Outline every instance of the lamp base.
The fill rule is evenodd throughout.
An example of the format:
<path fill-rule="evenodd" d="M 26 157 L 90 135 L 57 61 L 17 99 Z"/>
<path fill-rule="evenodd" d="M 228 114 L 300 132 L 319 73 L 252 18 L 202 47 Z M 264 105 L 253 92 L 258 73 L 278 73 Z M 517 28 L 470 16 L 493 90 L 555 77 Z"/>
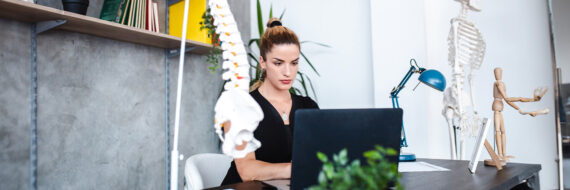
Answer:
<path fill-rule="evenodd" d="M 399 161 L 402 162 L 411 162 L 416 161 L 416 157 L 415 154 L 411 153 L 400 153 L 399 157 Z"/>

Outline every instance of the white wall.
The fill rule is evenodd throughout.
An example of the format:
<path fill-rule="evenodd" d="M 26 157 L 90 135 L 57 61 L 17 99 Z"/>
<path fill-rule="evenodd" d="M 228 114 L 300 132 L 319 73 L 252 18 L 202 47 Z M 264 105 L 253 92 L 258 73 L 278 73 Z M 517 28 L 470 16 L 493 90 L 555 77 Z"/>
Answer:
<path fill-rule="evenodd" d="M 291 0 L 262 0 L 261 5 L 263 12 L 264 26 L 268 20 L 269 8 L 272 3 L 274 17 L 278 17 L 282 11 L 286 9 L 283 19 L 283 25 L 292 29 L 302 41 L 306 40 L 328 44 L 333 48 L 325 48 L 310 44 L 302 44 L 302 50 L 309 58 L 319 72 L 321 76 L 315 76 L 306 63 L 302 62 L 300 69 L 309 74 L 314 84 L 317 95 L 316 99 L 321 108 L 354 108 L 373 107 L 373 89 L 370 33 L 369 0 L 352 1 L 347 5 L 346 1 L 341 0 L 317 1 Z M 251 0 L 252 38 L 258 38 L 256 7 L 256 0 Z"/>
<path fill-rule="evenodd" d="M 506 84 L 508 96 L 532 97 L 533 88 L 545 85 L 551 89 L 539 103 L 518 104 L 524 110 L 534 110 L 547 107 L 554 112 L 553 76 L 550 46 L 547 1 L 525 1 L 507 0 L 503 1 L 481 1 L 482 12 L 469 14 L 469 18 L 473 21 L 482 33 L 487 44 L 486 56 L 476 78 L 476 100 L 481 116 L 491 118 L 492 88 L 494 82 L 493 69 L 501 66 L 504 70 L 503 80 Z M 448 86 L 451 81 L 451 72 L 447 59 L 447 38 L 450 26 L 450 19 L 459 13 L 460 7 L 456 1 L 431 1 L 427 3 L 420 1 L 381 1 L 371 0 L 372 16 L 372 36 L 376 107 L 388 107 L 388 101 L 378 101 L 384 99 L 392 86 L 408 68 L 407 59 L 414 56 L 422 66 L 440 70 L 448 79 Z M 534 118 L 520 115 L 513 109 L 506 106 L 503 113 L 505 121 L 507 140 L 507 154 L 517 156 L 512 162 L 533 163 L 543 164 L 540 174 L 542 188 L 549 189 L 557 188 L 555 125 L 554 113 Z M 447 125 L 441 113 L 442 94 L 427 87 L 420 87 L 414 92 L 410 91 L 417 80 L 416 76 L 411 79 L 407 89 L 402 92 L 400 103 L 405 110 L 404 119 L 410 147 L 406 150 L 416 153 L 418 157 L 441 158 L 449 158 L 449 145 Z M 471 154 L 474 139 L 470 139 L 467 150 L 467 157 Z M 492 129 L 487 138 L 493 142 Z M 484 157 L 489 158 L 488 153 L 483 153 Z"/>
<path fill-rule="evenodd" d="M 408 1 L 366 0 L 352 1 L 349 5 L 344 1 L 337 0 L 327 1 L 273 0 L 262 2 L 264 16 L 268 14 L 269 6 L 272 2 L 274 9 L 274 15 L 279 15 L 283 9 L 287 9 L 284 19 L 284 25 L 293 29 L 302 40 L 310 40 L 329 44 L 333 48 L 327 49 L 311 45 L 303 46 L 303 51 L 309 55 L 321 74 L 320 78 L 312 77 L 316 86 L 320 107 L 327 108 L 370 107 L 391 107 L 389 92 L 402 78 L 409 68 L 409 59 L 414 57 L 421 66 L 440 70 L 450 80 L 450 70 L 447 59 L 447 37 L 450 25 L 450 19 L 459 13 L 459 4 L 454 0 L 438 1 Z M 493 68 L 501 67 L 505 70 L 503 79 L 507 86 L 507 93 L 511 96 L 530 97 L 534 88 L 546 85 L 550 90 L 540 103 L 519 104 L 523 110 L 534 110 L 547 107 L 554 112 L 553 76 L 550 44 L 547 5 L 546 1 L 527 0 L 523 2 L 515 0 L 491 1 L 485 0 L 480 3 L 484 11 L 477 13 L 470 13 L 469 17 L 483 34 L 487 44 L 486 56 L 476 79 L 476 98 L 481 116 L 492 118 L 492 112 L 490 108 L 492 102 Z M 449 158 L 449 146 L 446 122 L 441 114 L 442 104 L 442 93 L 421 85 L 415 91 L 411 90 L 417 83 L 417 74 L 410 79 L 407 87 L 400 94 L 400 103 L 405 111 L 404 120 L 410 147 L 404 151 L 415 152 L 419 158 Z M 505 107 L 504 115 L 507 139 L 507 154 L 516 156 L 513 162 L 542 164 L 540 175 L 541 187 L 545 189 L 557 189 L 555 125 L 554 113 L 537 117 L 523 116 L 510 107 Z M 256 23 L 255 1 L 252 1 L 252 23 Z M 467 157 L 471 154 L 473 142 L 468 142 Z M 487 139 L 493 140 L 491 129 Z M 252 25 L 252 31 L 257 31 L 257 25 Z M 482 154 L 488 159 L 487 152 Z M 259 36 L 253 32 L 253 37 Z"/>

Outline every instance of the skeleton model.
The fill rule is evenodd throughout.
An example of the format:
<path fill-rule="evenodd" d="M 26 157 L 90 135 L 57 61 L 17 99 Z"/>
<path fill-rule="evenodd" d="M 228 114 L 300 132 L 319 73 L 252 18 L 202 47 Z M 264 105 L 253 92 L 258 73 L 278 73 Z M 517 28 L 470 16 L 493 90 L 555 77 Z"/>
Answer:
<path fill-rule="evenodd" d="M 536 102 L 540 100 L 544 95 L 547 92 L 548 88 L 538 88 L 534 90 L 533 98 L 508 97 L 506 93 L 506 87 L 502 79 L 502 68 L 495 68 L 494 73 L 496 80 L 493 87 L 493 96 L 494 100 L 492 105 L 492 109 L 494 113 L 495 138 L 497 149 L 497 154 L 501 165 L 504 165 L 513 156 L 506 156 L 506 138 L 505 131 L 504 122 L 502 114 L 503 108 L 503 100 L 510 106 L 517 110 L 520 114 L 525 115 L 527 114 L 534 117 L 541 114 L 547 114 L 550 110 L 547 108 L 531 112 L 526 112 L 519 108 L 514 102 Z M 485 164 L 488 165 L 496 165 L 495 162 L 486 159 Z M 495 154 L 490 152 L 489 152 L 491 154 Z"/>
<path fill-rule="evenodd" d="M 451 19 L 451 27 L 448 39 L 449 49 L 449 61 L 452 68 L 452 85 L 444 90 L 444 107 L 442 113 L 448 124 L 449 129 L 451 157 L 453 159 L 463 159 L 465 158 L 464 139 L 467 133 L 475 135 L 480 121 L 477 112 L 476 105 L 474 99 L 474 72 L 480 68 L 485 52 L 485 43 L 480 32 L 471 21 L 467 20 L 467 15 L 468 11 L 480 11 L 478 4 L 478 0 L 455 0 L 461 2 L 461 11 L 458 17 Z M 465 83 L 465 68 L 469 69 L 468 81 L 469 83 L 470 96 L 464 91 Z M 468 114 L 466 109 L 471 103 L 473 114 Z"/>
<path fill-rule="evenodd" d="M 222 55 L 224 60 L 222 67 L 225 71 L 222 75 L 223 80 L 229 80 L 225 85 L 222 93 L 215 106 L 215 126 L 216 132 L 223 143 L 222 150 L 225 154 L 238 158 L 244 157 L 247 153 L 252 152 L 261 146 L 260 142 L 254 138 L 253 132 L 257 128 L 258 124 L 263 118 L 263 113 L 260 107 L 257 103 L 249 94 L 249 84 L 250 80 L 249 73 L 249 65 L 246 51 L 235 21 L 228 4 L 226 0 L 210 0 L 209 4 L 216 28 L 216 33 L 220 35 L 221 47 L 223 51 Z M 225 130 L 225 140 L 224 138 L 222 128 Z"/>

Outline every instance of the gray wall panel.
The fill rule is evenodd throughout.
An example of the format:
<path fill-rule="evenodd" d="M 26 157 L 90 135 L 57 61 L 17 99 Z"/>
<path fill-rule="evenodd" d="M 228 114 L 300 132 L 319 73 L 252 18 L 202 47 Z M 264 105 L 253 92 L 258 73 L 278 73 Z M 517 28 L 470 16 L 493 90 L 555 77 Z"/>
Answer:
<path fill-rule="evenodd" d="M 38 185 L 40 189 L 138 189 L 159 189 L 164 187 L 164 145 L 165 141 L 164 122 L 164 89 L 164 51 L 161 49 L 121 42 L 75 33 L 55 31 L 38 36 L 38 111 L 39 177 Z"/>
<path fill-rule="evenodd" d="M 30 132 L 30 57 L 30 25 L 18 22 L 0 19 L 0 35 L 2 38 L 0 45 L 0 153 L 0 184 L 1 189 L 27 189 L 29 186 L 29 176 Z"/>
<path fill-rule="evenodd" d="M 38 109 L 37 118 L 38 140 L 38 189 L 164 189 L 166 182 L 166 144 L 165 123 L 169 122 L 173 132 L 178 57 L 169 58 L 169 77 L 170 118 L 166 121 L 166 89 L 165 50 L 161 49 L 66 31 L 53 30 L 37 35 L 38 86 Z M 0 169 L 0 188 L 5 189 L 29 189 L 30 125 L 30 63 L 31 45 L 30 24 L 0 19 L 0 66 Z M 180 142 L 180 150 L 187 158 L 193 154 L 207 152 L 219 152 L 219 143 L 213 129 L 214 104 L 222 87 L 221 70 L 212 75 L 204 56 L 187 53 Z M 249 40 L 249 1 L 230 1 L 244 41 Z M 102 6 L 103 0 L 91 1 L 88 15 L 98 18 L 99 10 L 90 6 Z M 39 4 L 61 9 L 61 2 L 57 0 L 40 0 Z M 182 187 L 184 161 L 180 161 L 180 187 Z M 163 7 L 165 1 L 159 1 Z"/>

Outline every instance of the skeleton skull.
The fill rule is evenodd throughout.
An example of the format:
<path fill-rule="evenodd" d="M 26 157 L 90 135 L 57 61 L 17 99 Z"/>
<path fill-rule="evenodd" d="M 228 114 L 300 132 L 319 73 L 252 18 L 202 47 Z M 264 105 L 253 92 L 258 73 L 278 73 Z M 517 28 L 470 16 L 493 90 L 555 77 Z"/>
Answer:
<path fill-rule="evenodd" d="M 468 5 L 469 9 L 473 11 L 477 11 L 477 12 L 481 11 L 480 2 L 480 0 L 454 0 L 460 2 L 463 4 Z"/>

